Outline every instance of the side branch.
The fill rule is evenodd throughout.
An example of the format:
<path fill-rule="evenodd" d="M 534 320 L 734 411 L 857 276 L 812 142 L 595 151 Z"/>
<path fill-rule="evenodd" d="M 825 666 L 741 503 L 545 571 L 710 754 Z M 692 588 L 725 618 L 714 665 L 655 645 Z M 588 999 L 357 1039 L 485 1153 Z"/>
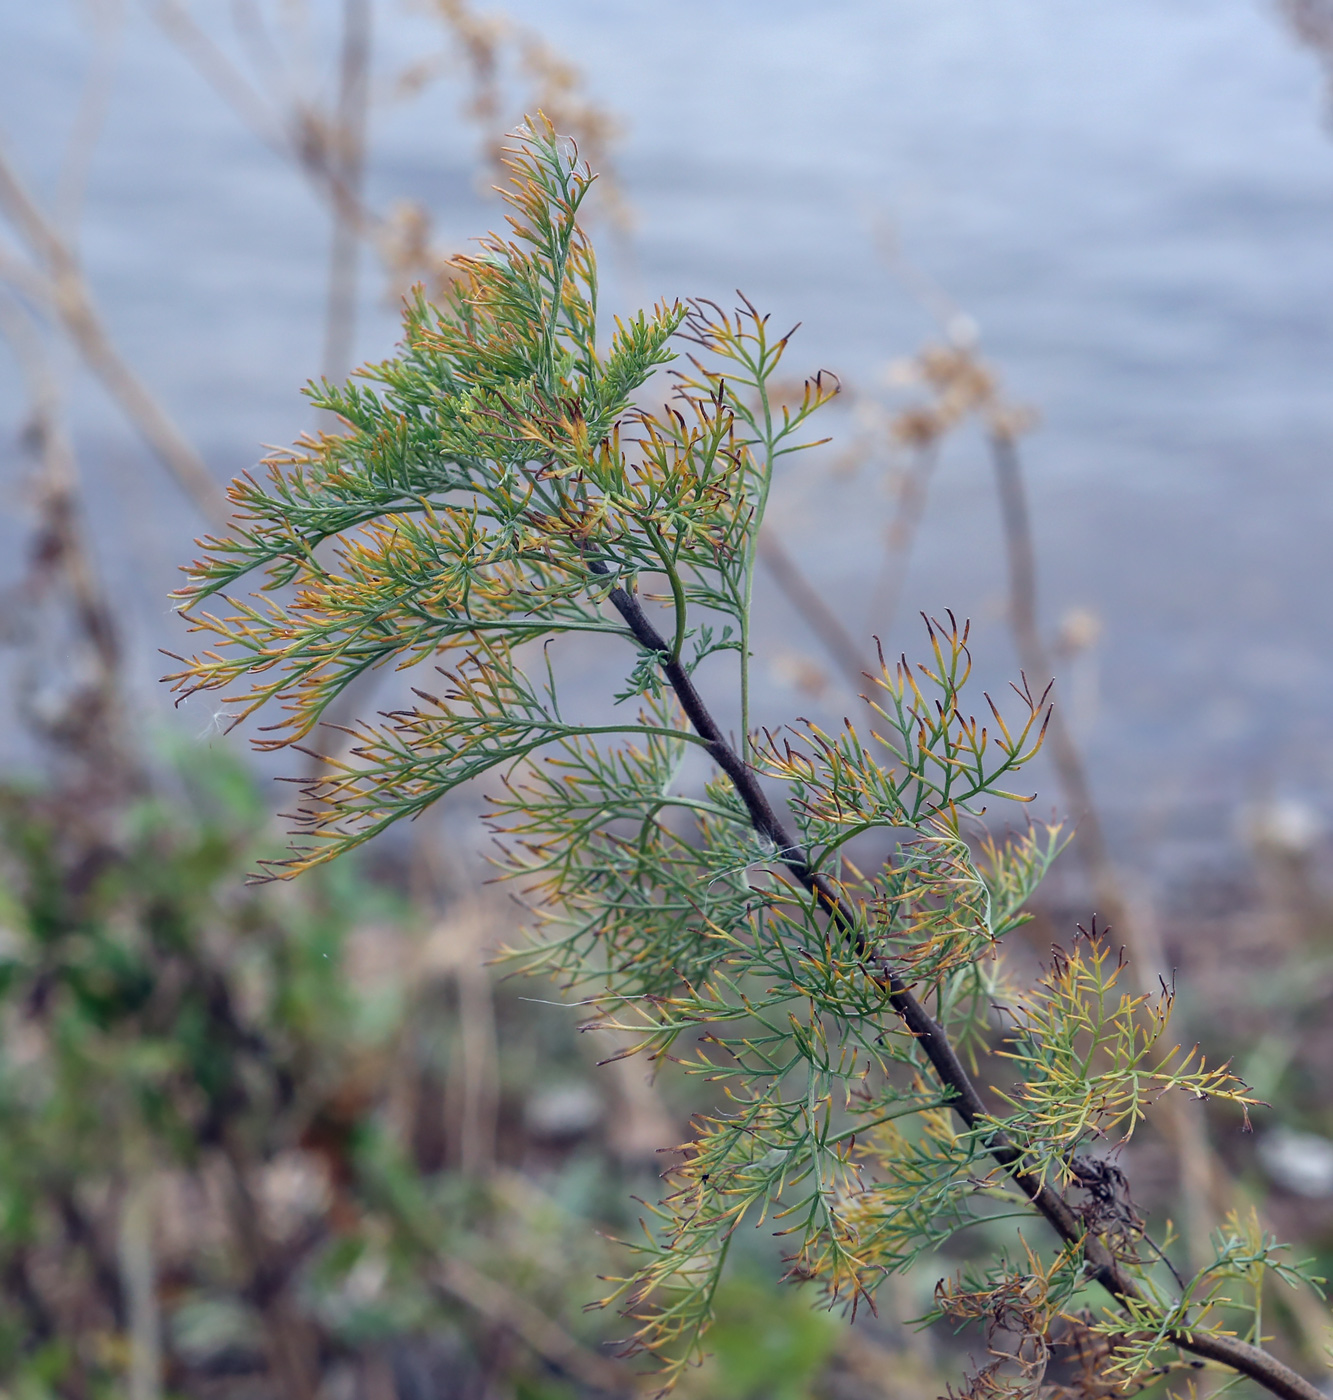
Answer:
<path fill-rule="evenodd" d="M 781 861 L 845 932 L 853 934 L 855 918 L 825 877 L 811 866 L 803 849 L 779 819 L 752 770 L 733 749 L 705 705 L 685 667 L 646 614 L 636 596 L 617 586 L 608 597 L 638 643 L 661 658 L 663 673 L 715 762 L 727 774 L 745 805 L 755 830 L 772 842 Z M 1139 1299 L 1140 1291 L 1102 1240 L 1090 1233 L 1063 1196 L 1039 1177 L 1022 1169 L 1022 1153 L 1003 1130 L 995 1129 L 985 1138 L 988 1151 L 1065 1242 L 1081 1245 L 1088 1273 L 1116 1299 Z M 890 1004 L 920 1044 L 942 1084 L 953 1093 L 950 1105 L 969 1130 L 985 1131 L 989 1112 L 946 1033 L 893 970 L 876 978 L 888 988 Z M 1183 1328 L 1169 1334 L 1174 1345 L 1232 1367 L 1286 1400 L 1328 1400 L 1318 1388 L 1265 1351 L 1233 1337 L 1192 1333 Z M 604 563 L 592 561 L 592 571 L 604 577 L 611 572 Z"/>

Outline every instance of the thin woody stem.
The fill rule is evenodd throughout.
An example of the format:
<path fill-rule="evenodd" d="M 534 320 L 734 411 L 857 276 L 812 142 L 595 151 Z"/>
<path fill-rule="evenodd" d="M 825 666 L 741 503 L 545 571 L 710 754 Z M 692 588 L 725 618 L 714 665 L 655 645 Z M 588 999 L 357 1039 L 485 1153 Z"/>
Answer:
<path fill-rule="evenodd" d="M 861 687 L 868 663 L 860 648 L 837 615 L 816 591 L 780 540 L 770 528 L 760 532 L 757 554 L 794 609 L 828 651 L 849 684 L 855 689 Z"/>
<path fill-rule="evenodd" d="M 96 308 L 74 252 L 33 198 L 4 152 L 0 150 L 0 210 L 44 270 L 31 279 L 35 291 L 57 317 L 84 360 L 210 524 L 220 526 L 228 520 L 223 493 L 212 478 L 203 459 L 117 351 Z"/>
<path fill-rule="evenodd" d="M 1009 620 L 1022 667 L 1028 676 L 1045 677 L 1052 673 L 1051 661 L 1038 624 L 1036 562 L 1029 508 L 1016 441 L 1012 433 L 993 428 L 990 437 L 1009 573 Z M 1103 911 L 1111 923 L 1122 928 L 1128 923 L 1123 899 L 1084 763 L 1063 712 L 1054 709 L 1049 730 L 1051 753 L 1058 776 L 1078 825 L 1074 849 L 1082 858 Z"/>
<path fill-rule="evenodd" d="M 778 858 L 843 930 L 853 932 L 855 918 L 825 876 L 811 865 L 803 849 L 777 815 L 752 770 L 731 747 L 697 691 L 687 671 L 631 592 L 616 586 L 608 597 L 640 646 L 660 656 L 663 673 L 715 762 L 728 775 L 748 812 L 754 829 L 774 844 Z M 1088 1273 L 1117 1299 L 1138 1300 L 1141 1292 L 1100 1238 L 1092 1234 L 1067 1201 L 1045 1181 L 1022 1168 L 1022 1152 L 1002 1129 L 995 1129 L 985 1138 L 988 1151 L 1064 1241 L 1082 1246 Z M 891 1006 L 917 1040 L 942 1084 L 953 1094 L 949 1104 L 969 1130 L 985 1130 L 990 1114 L 946 1033 L 896 973 L 890 970 L 878 977 L 888 989 Z M 1169 1334 L 1171 1341 L 1183 1349 L 1233 1367 L 1286 1400 L 1328 1400 L 1318 1388 L 1265 1351 L 1230 1336 L 1195 1335 L 1182 1328 Z M 604 576 L 611 572 L 604 563 L 591 562 L 591 571 Z"/>

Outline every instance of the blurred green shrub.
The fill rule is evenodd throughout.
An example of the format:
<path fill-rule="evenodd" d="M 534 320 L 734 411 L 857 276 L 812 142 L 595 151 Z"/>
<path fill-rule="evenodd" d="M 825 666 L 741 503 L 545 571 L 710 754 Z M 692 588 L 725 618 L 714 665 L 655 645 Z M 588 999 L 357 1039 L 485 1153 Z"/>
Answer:
<path fill-rule="evenodd" d="M 265 848 L 266 819 L 248 775 L 208 754 L 187 753 L 178 768 L 177 797 L 133 800 L 91 844 L 70 812 L 78 793 L 8 787 L 0 795 L 0 1387 L 24 1395 L 120 1394 L 137 1367 L 179 1394 L 267 1378 L 283 1396 L 309 1397 L 340 1374 L 360 1385 L 368 1364 L 481 1377 L 489 1364 L 517 1376 L 617 1380 L 619 1372 L 552 1321 L 570 1311 L 570 1269 L 586 1283 L 600 1262 L 585 1222 L 502 1170 L 479 1180 L 417 1166 L 411 1155 L 412 1125 L 393 1104 L 412 1066 L 404 1048 L 413 1024 L 414 920 L 403 903 L 347 865 L 297 887 L 246 886 L 243 875 Z M 487 1361 L 487 1334 L 517 1337 L 521 1354 Z"/>
<path fill-rule="evenodd" d="M 1046 1245 L 1018 1236 L 937 1289 L 935 1317 L 982 1328 L 989 1358 L 968 1381 L 971 1395 L 1037 1395 L 1055 1347 L 1079 1338 L 1087 1389 L 1133 1387 L 1206 1357 L 1292 1400 L 1317 1400 L 1314 1386 L 1262 1347 L 1265 1285 L 1313 1283 L 1253 1218 L 1228 1217 L 1200 1269 L 1183 1277 L 1149 1233 L 1109 1147 L 1124 1143 L 1164 1095 L 1254 1104 L 1236 1076 L 1164 1040 L 1174 996 L 1125 991 L 1125 962 L 1092 922 L 1025 988 L 1004 973 L 997 957 L 1061 846 L 1058 829 L 988 838 L 980 821 L 1035 755 L 1050 717 L 1045 696 L 1022 684 L 1009 722 L 988 696 L 981 720 L 962 707 L 971 665 L 966 626 L 928 622 L 927 661 L 867 675 L 875 730 L 826 733 L 806 722 L 777 735 L 751 722 L 751 611 L 759 535 L 777 463 L 803 447 L 837 385 L 818 374 L 793 391 L 777 374 L 787 343 L 748 302 L 732 314 L 707 301 L 665 304 L 619 321 L 608 344 L 599 343 L 596 259 L 578 216 L 593 176 L 540 116 L 512 151 L 509 235 L 486 238 L 437 308 L 418 295 L 407 309 L 401 354 L 313 397 L 347 426 L 270 460 L 267 480 L 234 483 L 235 527 L 192 567 L 183 610 L 208 647 L 172 677 L 185 694 L 223 690 L 239 720 L 276 701 L 283 710 L 257 744 L 304 747 L 331 706 L 367 671 L 434 660 L 443 679 L 353 732 L 351 749 L 323 758 L 296 818 L 304 844 L 271 868 L 284 875 L 322 866 L 485 773 L 498 780 L 489 819 L 535 919 L 521 962 L 554 972 L 632 1052 L 725 1086 L 725 1106 L 697 1117 L 628 1277 L 612 1281 L 638 1348 L 659 1358 L 670 1381 L 702 1358 L 733 1240 L 741 1223 L 781 1222 L 786 1280 L 811 1286 L 829 1306 L 869 1304 L 882 1281 L 960 1235 L 1007 1220 L 1037 1223 Z M 570 634 L 617 640 L 627 664 L 623 717 L 578 715 L 561 694 L 551 641 Z M 688 344 L 670 404 L 654 414 L 635 397 Z M 740 722 L 734 739 L 702 698 L 705 674 Z M 711 762 L 712 780 L 690 785 L 691 756 Z"/>

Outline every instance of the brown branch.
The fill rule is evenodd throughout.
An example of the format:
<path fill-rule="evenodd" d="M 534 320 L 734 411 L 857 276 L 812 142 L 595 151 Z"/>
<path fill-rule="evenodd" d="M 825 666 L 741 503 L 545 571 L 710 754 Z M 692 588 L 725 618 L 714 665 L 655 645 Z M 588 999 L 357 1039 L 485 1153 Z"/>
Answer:
<path fill-rule="evenodd" d="M 1015 436 L 1000 426 L 992 428 L 990 442 L 998 490 L 1009 574 L 1009 620 L 1023 672 L 1039 682 L 1052 673 L 1051 662 L 1038 624 L 1035 547 Z M 1053 710 L 1047 737 L 1056 771 L 1077 828 L 1076 852 L 1080 855 L 1108 922 L 1124 927 L 1127 913 L 1084 763 L 1062 712 L 1057 706 Z"/>
<path fill-rule="evenodd" d="M 96 0 L 87 10 L 86 18 L 93 33 L 93 51 L 74 118 L 53 204 L 58 226 L 73 230 L 78 224 L 94 153 L 114 96 L 118 53 L 127 17 L 122 6 L 113 0 Z"/>
<path fill-rule="evenodd" d="M 857 692 L 873 665 L 844 623 L 812 585 L 800 567 L 769 526 L 760 535 L 757 555 L 782 593 L 827 652 L 849 685 Z M 920 445 L 890 531 L 884 566 L 873 593 L 870 611 L 878 635 L 885 636 L 891 627 L 901 595 L 912 544 L 924 512 L 929 483 L 938 459 L 938 442 L 932 439 Z"/>
<path fill-rule="evenodd" d="M 27 386 L 28 420 L 22 437 L 38 459 L 37 520 L 28 545 L 29 567 L 13 601 L 28 615 L 21 620 L 22 633 L 30 646 L 39 643 L 44 629 L 34 619 L 48 598 L 62 594 L 93 663 L 91 677 L 81 683 L 58 717 L 29 706 L 27 717 L 65 756 L 81 765 L 74 782 L 81 792 L 80 816 L 89 821 L 106 801 L 115 803 L 142 786 L 143 776 L 133 755 L 120 688 L 121 657 L 116 621 L 97 576 L 80 507 L 77 462 L 63 419 L 59 389 L 41 332 L 24 306 L 0 288 L 0 336 L 10 343 Z"/>
<path fill-rule="evenodd" d="M 26 381 L 29 416 L 24 436 L 31 443 L 41 468 L 39 512 L 43 518 L 43 529 L 33 547 L 34 564 L 48 570 L 63 569 L 75 600 L 83 630 L 93 646 L 106 679 L 118 670 L 119 656 L 113 620 L 107 608 L 78 521 L 78 476 L 73 448 L 63 424 L 58 388 L 39 333 L 27 316 L 5 295 L 0 294 L 0 334 L 10 343 Z"/>
<path fill-rule="evenodd" d="M 329 270 L 323 364 L 324 377 L 335 382 L 344 379 L 350 369 L 356 322 L 359 253 L 364 222 L 363 192 L 371 42 L 371 14 L 369 0 L 344 0 L 343 9 L 339 96 L 331 134 L 332 150 L 324 155 L 335 188 L 331 202 L 333 226 Z"/>
<path fill-rule="evenodd" d="M 728 775 L 746 807 L 755 830 L 775 844 L 777 857 L 847 934 L 855 929 L 854 917 L 826 878 L 811 866 L 805 853 L 774 812 L 752 769 L 732 749 L 705 705 L 682 662 L 671 659 L 671 649 L 644 612 L 636 596 L 617 586 L 608 597 L 642 648 L 659 654 L 665 677 L 717 765 Z M 1002 1129 L 994 1129 L 985 1138 L 987 1150 L 1065 1242 L 1082 1246 L 1087 1272 L 1117 1299 L 1139 1299 L 1139 1290 L 1101 1239 L 1090 1233 L 1061 1194 L 1022 1167 L 1022 1153 Z M 942 1085 L 952 1093 L 950 1105 L 968 1129 L 984 1132 L 991 1117 L 947 1034 L 895 972 L 879 976 L 888 990 L 890 1004 L 922 1047 Z M 1185 1329 L 1170 1334 L 1173 1343 L 1196 1354 L 1224 1362 L 1288 1400 L 1326 1400 L 1321 1391 L 1268 1353 L 1234 1338 L 1192 1333 Z M 592 571 L 604 576 L 610 572 L 606 565 L 594 561 Z"/>
<path fill-rule="evenodd" d="M 346 11 L 361 10 L 367 0 L 346 0 L 344 39 L 340 78 L 340 110 L 333 123 L 299 95 L 291 98 L 287 113 L 271 112 L 263 98 L 179 0 L 157 0 L 149 6 L 154 19 L 201 76 L 253 134 L 274 154 L 292 163 L 317 197 L 328 204 L 336 224 L 356 238 L 378 244 L 382 257 L 393 232 L 391 221 L 368 206 L 361 196 L 363 150 L 356 153 L 354 179 L 348 180 L 344 151 L 359 144 L 364 139 L 350 128 L 363 128 L 368 104 L 369 10 L 360 15 Z"/>
<path fill-rule="evenodd" d="M 149 0 L 148 9 L 153 19 L 215 91 L 270 150 L 282 156 L 291 153 L 282 129 L 282 122 L 267 106 L 263 96 L 230 61 L 222 50 L 198 24 L 187 8 L 176 0 Z"/>
<path fill-rule="evenodd" d="M 897 511 L 888 531 L 885 554 L 879 577 L 872 594 L 870 608 L 871 630 L 883 638 L 889 635 L 901 601 L 914 542 L 924 515 L 931 479 L 939 462 L 940 444 L 938 437 L 932 436 L 916 444 L 912 462 L 900 493 Z"/>
<path fill-rule="evenodd" d="M 66 1238 L 71 1245 L 84 1251 L 95 1285 L 109 1309 L 118 1329 L 124 1329 L 127 1319 L 127 1307 L 115 1258 L 107 1249 L 98 1232 L 79 1204 L 72 1181 L 55 1186 L 54 1201 Z"/>
<path fill-rule="evenodd" d="M 772 529 L 768 528 L 759 533 L 758 556 L 792 607 L 825 648 L 854 689 L 861 687 L 867 668 L 867 659 L 856 642 L 838 617 L 813 587 Z"/>
<path fill-rule="evenodd" d="M 148 444 L 211 524 L 225 524 L 228 517 L 222 493 L 199 454 L 117 351 L 93 303 L 76 256 L 24 186 L 4 152 L 0 150 L 0 208 L 46 273 L 45 298 L 85 361 Z"/>

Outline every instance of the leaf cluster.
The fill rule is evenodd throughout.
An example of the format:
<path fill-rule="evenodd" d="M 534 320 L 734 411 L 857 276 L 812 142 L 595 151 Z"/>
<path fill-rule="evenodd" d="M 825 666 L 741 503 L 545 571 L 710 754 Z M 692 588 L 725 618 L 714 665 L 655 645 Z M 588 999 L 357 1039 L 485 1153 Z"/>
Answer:
<path fill-rule="evenodd" d="M 1132 1382 L 1169 1358 L 1183 1337 L 1211 1332 L 1232 1336 L 1237 1319 L 1244 1320 L 1243 1335 L 1252 1345 L 1262 1345 L 1265 1284 L 1271 1279 L 1290 1288 L 1309 1287 L 1322 1299 L 1326 1280 L 1312 1272 L 1310 1260 L 1291 1262 L 1287 1248 L 1262 1228 L 1256 1211 L 1232 1211 L 1213 1235 L 1214 1258 L 1188 1278 L 1177 1291 L 1149 1283 L 1144 1298 L 1130 1301 L 1126 1308 L 1127 1318 L 1104 1309 L 1093 1328 L 1114 1342 L 1105 1373 L 1122 1382 Z"/>
<path fill-rule="evenodd" d="M 996 1119 L 1026 1144 L 1030 1169 L 1042 1175 L 1053 1172 L 1069 1180 L 1075 1147 L 1088 1139 L 1117 1145 L 1128 1140 L 1152 1103 L 1172 1089 L 1202 1100 L 1212 1097 L 1239 1105 L 1248 1127 L 1248 1110 L 1258 1102 L 1226 1065 L 1210 1069 L 1200 1049 L 1163 1045 L 1175 993 L 1164 985 L 1158 996 L 1133 995 L 1118 986 L 1128 967 L 1123 951 L 1114 952 L 1107 939 L 1087 936 L 1077 939 L 1069 949 L 1053 948 L 1050 964 L 1033 988 L 1005 1008 L 1013 1027 L 1004 1047 L 996 1052 L 1020 1072 L 1014 1088 L 996 1091 L 1013 1114 Z"/>
<path fill-rule="evenodd" d="M 1088 1282 L 1078 1260 L 1103 1229 L 1090 1210 L 1078 1217 L 1060 1192 L 1078 1184 L 1077 1153 L 1130 1135 L 1154 1099 L 1171 1090 L 1253 1102 L 1230 1073 L 1161 1046 L 1171 1003 L 1117 992 L 1123 964 L 1095 939 L 1059 953 L 1030 993 L 1002 986 L 997 951 L 1062 845 L 1058 829 L 1025 829 L 999 841 L 980 823 L 997 801 L 1027 801 L 1012 783 L 1040 746 L 1050 707 L 1024 680 L 1010 719 L 986 696 L 983 721 L 969 697 L 969 630 L 954 619 L 927 622 L 928 660 L 882 665 L 868 680 L 870 728 L 755 730 L 750 721 L 751 616 L 757 543 L 777 465 L 810 442 L 809 421 L 837 388 L 818 374 L 792 396 L 776 376 L 788 344 L 747 301 L 733 313 L 706 301 L 656 306 L 599 339 L 596 261 L 577 220 L 593 177 L 540 117 L 510 151 L 509 230 L 463 260 L 444 304 L 410 303 L 400 354 L 314 396 L 346 425 L 271 462 L 268 480 L 234 487 L 239 527 L 194 566 L 182 609 L 209 647 L 173 677 L 181 692 L 225 690 L 240 719 L 269 704 L 280 710 L 262 745 L 303 744 L 337 696 L 374 668 L 437 667 L 408 704 L 354 729 L 351 752 L 330 759 L 297 818 L 306 843 L 279 869 L 288 874 L 337 855 L 482 774 L 492 775 L 490 821 L 533 924 L 516 962 L 554 975 L 598 1007 L 589 1024 L 628 1036 L 628 1049 L 714 1084 L 719 1107 L 697 1119 L 635 1248 L 638 1268 L 611 1289 L 634 1324 L 629 1346 L 657 1354 L 670 1377 L 700 1357 L 724 1263 L 739 1226 L 769 1221 L 785 1242 L 788 1278 L 855 1308 L 883 1278 L 961 1231 L 1035 1213 L 1085 1225 L 1027 1278 L 1060 1279 L 1060 1306 Z M 624 665 L 621 719 L 581 718 L 562 693 L 560 637 L 612 638 Z M 981 1055 L 997 1041 L 995 1001 L 1009 1016 L 999 1064 L 1017 1077 L 982 1106 L 952 1046 Z M 1200 1322 L 1196 1303 L 1145 1290 L 1132 1304 L 1166 1336 Z M 700 695 L 727 667 L 740 740 L 730 745 Z M 675 359 L 673 393 L 660 410 L 642 407 L 655 371 Z M 1118 1245 L 1118 1266 L 1146 1279 L 1152 1268 Z M 717 766 L 703 784 L 690 780 L 700 756 Z M 248 603 L 234 594 L 254 574 L 262 590 Z"/>

